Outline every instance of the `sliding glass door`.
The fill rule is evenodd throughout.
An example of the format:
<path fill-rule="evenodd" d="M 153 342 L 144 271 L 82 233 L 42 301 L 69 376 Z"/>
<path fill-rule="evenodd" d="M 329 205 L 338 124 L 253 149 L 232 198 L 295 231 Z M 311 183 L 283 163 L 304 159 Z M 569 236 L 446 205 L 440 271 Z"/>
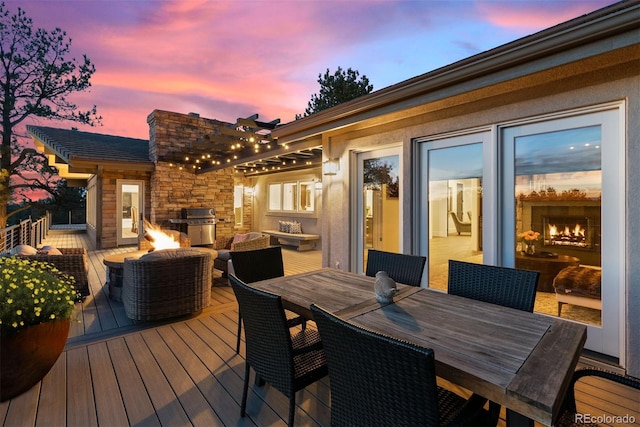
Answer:
<path fill-rule="evenodd" d="M 503 258 L 505 265 L 539 271 L 541 276 L 534 311 L 588 324 L 588 337 L 586 348 L 620 358 L 621 326 L 620 311 L 624 285 L 624 181 L 620 173 L 624 168 L 624 147 L 617 109 L 501 128 L 503 219 Z"/>
<path fill-rule="evenodd" d="M 483 207 L 483 142 L 489 138 L 489 132 L 469 135 L 429 141 L 420 144 L 420 162 L 422 169 L 422 201 L 421 206 L 427 206 L 426 215 L 421 215 L 421 229 L 425 231 L 420 242 L 420 254 L 427 254 L 428 286 L 446 292 L 448 276 L 448 260 L 452 259 L 483 264 Z"/>
<path fill-rule="evenodd" d="M 496 124 L 486 131 L 464 135 L 442 136 L 417 140 L 420 158 L 419 207 L 420 253 L 428 256 L 428 287 L 447 291 L 447 260 L 452 259 L 539 271 L 540 279 L 534 308 L 536 312 L 586 324 L 588 328 L 587 349 L 623 360 L 622 344 L 625 285 L 624 144 L 621 103 L 581 111 L 568 112 L 551 117 L 532 118 L 518 123 Z"/>

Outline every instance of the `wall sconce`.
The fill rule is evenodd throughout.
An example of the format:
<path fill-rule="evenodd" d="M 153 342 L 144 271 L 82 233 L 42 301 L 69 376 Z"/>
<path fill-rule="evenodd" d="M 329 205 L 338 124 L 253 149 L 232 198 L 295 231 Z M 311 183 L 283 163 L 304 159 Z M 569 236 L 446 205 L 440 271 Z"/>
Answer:
<path fill-rule="evenodd" d="M 323 185 L 322 181 L 315 181 L 315 182 L 314 186 L 315 190 L 322 190 L 323 186 Z"/>
<path fill-rule="evenodd" d="M 336 175 L 339 170 L 339 160 L 337 159 L 329 159 L 323 163 L 323 174 L 326 175 Z"/>

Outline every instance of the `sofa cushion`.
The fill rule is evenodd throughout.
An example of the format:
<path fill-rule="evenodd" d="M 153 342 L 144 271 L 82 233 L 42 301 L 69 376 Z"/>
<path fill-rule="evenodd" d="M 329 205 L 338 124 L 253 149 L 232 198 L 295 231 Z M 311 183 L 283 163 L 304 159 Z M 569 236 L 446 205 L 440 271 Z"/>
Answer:
<path fill-rule="evenodd" d="M 185 256 L 194 255 L 199 255 L 199 252 L 190 248 L 176 248 L 174 249 L 168 249 L 156 250 L 152 252 L 146 254 L 139 258 L 139 261 L 153 261 L 160 260 L 173 259 Z"/>
<path fill-rule="evenodd" d="M 227 249 L 220 249 L 222 250 L 218 250 L 217 258 L 224 261 L 228 261 L 230 258 L 230 253 L 231 251 Z"/>

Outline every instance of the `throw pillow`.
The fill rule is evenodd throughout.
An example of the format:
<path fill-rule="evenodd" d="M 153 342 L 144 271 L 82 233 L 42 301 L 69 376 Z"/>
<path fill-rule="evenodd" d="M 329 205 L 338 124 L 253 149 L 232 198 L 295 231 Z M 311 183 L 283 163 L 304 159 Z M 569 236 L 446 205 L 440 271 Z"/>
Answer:
<path fill-rule="evenodd" d="M 234 236 L 232 244 L 238 243 L 239 242 L 243 242 L 249 240 L 250 236 L 248 233 L 246 234 L 237 234 Z"/>
<path fill-rule="evenodd" d="M 289 233 L 294 234 L 301 234 L 302 232 L 301 222 L 294 221 L 292 223 L 291 221 L 290 229 Z"/>
<path fill-rule="evenodd" d="M 33 255 L 37 254 L 38 250 L 35 248 L 31 246 L 27 245 L 16 245 L 10 252 L 11 255 Z"/>
<path fill-rule="evenodd" d="M 54 247 L 50 246 L 43 246 L 38 252 L 39 254 L 54 255 L 62 255 L 62 252 L 58 249 Z"/>

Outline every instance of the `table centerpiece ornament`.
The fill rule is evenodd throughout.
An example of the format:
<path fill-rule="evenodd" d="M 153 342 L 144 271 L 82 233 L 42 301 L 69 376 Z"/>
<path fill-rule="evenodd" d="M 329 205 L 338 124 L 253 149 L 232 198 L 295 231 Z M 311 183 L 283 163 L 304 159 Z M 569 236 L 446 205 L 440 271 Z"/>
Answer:
<path fill-rule="evenodd" d="M 387 272 L 383 271 L 378 271 L 375 275 L 374 288 L 376 299 L 379 303 L 384 304 L 389 304 L 393 303 L 393 297 L 398 291 L 396 283 L 393 279 L 389 277 Z"/>
<path fill-rule="evenodd" d="M 50 263 L 26 259 L 15 256 L 0 258 L 0 401 L 4 401 L 24 393 L 40 381 L 51 369 L 62 352 L 66 343 L 75 302 L 79 296 L 74 287 L 75 279 L 63 273 Z"/>

